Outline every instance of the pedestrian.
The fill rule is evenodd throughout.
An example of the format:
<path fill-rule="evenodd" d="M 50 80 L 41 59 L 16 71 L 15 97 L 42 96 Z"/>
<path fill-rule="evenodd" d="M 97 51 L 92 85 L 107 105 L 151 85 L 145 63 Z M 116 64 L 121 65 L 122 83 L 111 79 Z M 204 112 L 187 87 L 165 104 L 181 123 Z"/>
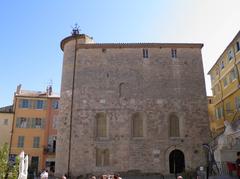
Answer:
<path fill-rule="evenodd" d="M 122 179 L 119 174 L 114 174 L 114 179 Z"/>
<path fill-rule="evenodd" d="M 239 179 L 240 179 L 240 152 L 237 152 L 237 158 L 236 163 L 237 175 Z"/>
<path fill-rule="evenodd" d="M 67 179 L 67 175 L 65 173 L 62 177 L 62 179 Z"/>
<path fill-rule="evenodd" d="M 46 170 L 44 169 L 40 176 L 41 179 L 48 179 L 48 170 Z"/>
<path fill-rule="evenodd" d="M 93 177 L 92 175 L 90 179 L 96 179 L 96 176 L 93 175 Z"/>
<path fill-rule="evenodd" d="M 177 179 L 183 179 L 183 177 L 182 176 L 178 176 Z"/>

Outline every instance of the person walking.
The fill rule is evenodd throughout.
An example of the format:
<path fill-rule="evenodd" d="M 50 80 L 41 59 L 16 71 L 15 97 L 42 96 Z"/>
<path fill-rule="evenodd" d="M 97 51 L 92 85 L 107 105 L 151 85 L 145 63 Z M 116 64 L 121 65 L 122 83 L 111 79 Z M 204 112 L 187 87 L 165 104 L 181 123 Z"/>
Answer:
<path fill-rule="evenodd" d="M 62 176 L 62 179 L 67 179 L 66 174 Z"/>

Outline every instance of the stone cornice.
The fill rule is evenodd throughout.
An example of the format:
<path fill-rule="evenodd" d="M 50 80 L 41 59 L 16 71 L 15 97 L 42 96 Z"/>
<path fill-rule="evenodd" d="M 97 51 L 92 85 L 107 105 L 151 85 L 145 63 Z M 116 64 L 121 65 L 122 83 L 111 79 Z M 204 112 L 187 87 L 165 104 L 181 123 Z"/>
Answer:
<path fill-rule="evenodd" d="M 85 44 L 78 44 L 78 48 L 86 49 L 91 48 L 202 48 L 204 44 L 200 43 L 87 43 Z M 82 39 L 86 38 L 93 39 L 87 35 L 83 34 L 78 34 L 80 35 L 70 36 L 69 36 L 63 39 L 61 42 L 60 46 L 62 50 L 64 49 L 64 45 L 68 42 L 77 38 L 78 39 Z"/>
<path fill-rule="evenodd" d="M 97 48 L 202 48 L 203 46 L 203 44 L 199 43 L 95 43 L 93 44 L 78 44 L 78 49 L 82 49 Z"/>

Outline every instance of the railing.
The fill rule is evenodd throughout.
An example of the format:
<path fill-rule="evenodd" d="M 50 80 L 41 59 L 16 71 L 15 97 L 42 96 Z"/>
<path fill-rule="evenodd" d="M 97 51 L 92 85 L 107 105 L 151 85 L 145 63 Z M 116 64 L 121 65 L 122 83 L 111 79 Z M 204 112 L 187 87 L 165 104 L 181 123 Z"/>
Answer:
<path fill-rule="evenodd" d="M 215 176 L 213 175 L 217 176 L 215 175 L 222 176 L 236 176 L 236 168 L 235 163 L 231 162 L 216 162 L 219 169 L 219 173 L 216 171 L 215 170 L 214 168 L 212 169 L 216 172 L 211 173 L 210 175 Z"/>
<path fill-rule="evenodd" d="M 47 154 L 55 154 L 56 150 L 57 149 L 51 148 L 49 148 L 45 147 L 44 149 L 44 153 Z"/>

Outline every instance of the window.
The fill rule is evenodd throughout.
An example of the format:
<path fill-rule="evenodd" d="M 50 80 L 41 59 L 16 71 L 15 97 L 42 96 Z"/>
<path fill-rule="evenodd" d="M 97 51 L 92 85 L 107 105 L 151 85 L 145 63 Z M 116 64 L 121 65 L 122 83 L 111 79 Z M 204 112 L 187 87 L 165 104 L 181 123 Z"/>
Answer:
<path fill-rule="evenodd" d="M 8 125 L 8 119 L 4 119 L 3 123 L 4 125 Z"/>
<path fill-rule="evenodd" d="M 96 151 L 96 166 L 101 167 L 105 166 L 109 166 L 109 149 L 101 149 L 97 148 Z"/>
<path fill-rule="evenodd" d="M 217 107 L 215 113 L 217 119 L 221 119 L 223 116 L 223 108 L 221 107 Z"/>
<path fill-rule="evenodd" d="M 208 99 L 208 103 L 211 104 L 212 104 L 212 99 Z"/>
<path fill-rule="evenodd" d="M 172 58 L 177 58 L 177 49 L 171 49 L 171 52 Z"/>
<path fill-rule="evenodd" d="M 173 114 L 174 115 L 170 115 L 169 120 L 169 136 L 172 137 L 180 137 L 179 121 L 179 120 L 177 116 Z"/>
<path fill-rule="evenodd" d="M 215 76 L 212 74 L 209 76 L 211 77 L 211 81 L 214 81 L 215 80 Z"/>
<path fill-rule="evenodd" d="M 54 109 L 58 109 L 59 108 L 59 104 L 58 100 L 53 100 L 52 103 L 52 108 Z"/>
<path fill-rule="evenodd" d="M 236 50 L 237 52 L 240 51 L 240 42 L 238 40 L 236 43 Z"/>
<path fill-rule="evenodd" d="M 20 102 L 20 108 L 29 108 L 30 106 L 29 100 L 27 99 L 21 99 Z"/>
<path fill-rule="evenodd" d="M 227 104 L 226 102 L 226 112 L 227 114 L 231 113 L 231 105 L 229 101 Z"/>
<path fill-rule="evenodd" d="M 229 50 L 228 53 L 228 58 L 230 62 L 233 57 L 233 53 L 232 50 Z"/>
<path fill-rule="evenodd" d="M 23 117 L 19 118 L 17 118 L 16 124 L 16 128 L 27 128 L 27 119 Z"/>
<path fill-rule="evenodd" d="M 148 58 L 148 49 L 143 49 L 143 58 Z"/>
<path fill-rule="evenodd" d="M 223 80 L 223 84 L 225 88 L 228 84 L 228 78 L 226 76 Z"/>
<path fill-rule="evenodd" d="M 237 74 L 236 69 L 235 67 L 234 69 L 230 71 L 230 75 L 229 78 L 230 82 L 231 82 L 237 78 Z"/>
<path fill-rule="evenodd" d="M 33 140 L 33 148 L 39 148 L 40 141 L 40 137 L 34 137 Z"/>
<path fill-rule="evenodd" d="M 142 137 L 144 136 L 143 125 L 144 120 L 143 118 L 143 114 L 139 112 L 135 113 L 132 116 L 132 136 L 135 137 Z"/>
<path fill-rule="evenodd" d="M 32 128 L 44 128 L 44 126 L 43 119 L 39 118 L 33 118 L 32 121 Z"/>
<path fill-rule="evenodd" d="M 18 136 L 18 142 L 17 147 L 22 148 L 24 147 L 24 136 Z"/>
<path fill-rule="evenodd" d="M 235 97 L 235 102 L 237 112 L 238 111 L 240 111 L 240 96 L 236 96 L 238 97 Z"/>
<path fill-rule="evenodd" d="M 44 107 L 44 101 L 42 100 L 36 100 L 36 109 L 43 109 Z"/>
<path fill-rule="evenodd" d="M 96 115 L 96 136 L 99 137 L 107 137 L 107 123 L 106 114 L 102 112 L 98 113 Z"/>
<path fill-rule="evenodd" d="M 221 64 L 221 69 L 224 69 L 224 61 L 222 59 Z"/>

